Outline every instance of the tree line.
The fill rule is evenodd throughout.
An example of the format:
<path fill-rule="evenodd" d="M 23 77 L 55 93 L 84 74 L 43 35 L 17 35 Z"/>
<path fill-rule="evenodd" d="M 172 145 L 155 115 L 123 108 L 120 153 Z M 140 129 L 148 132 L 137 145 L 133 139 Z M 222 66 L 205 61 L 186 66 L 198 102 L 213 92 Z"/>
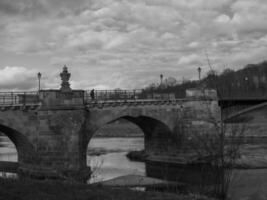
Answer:
<path fill-rule="evenodd" d="M 211 70 L 207 73 L 203 79 L 199 80 L 188 80 L 178 84 L 172 85 L 158 85 L 152 84 L 144 89 L 144 92 L 149 93 L 174 93 L 176 98 L 186 98 L 186 90 L 192 88 L 196 88 L 215 89 L 217 92 L 219 98 L 263 98 L 267 96 L 267 61 L 265 61 L 257 64 L 250 64 L 246 65 L 243 69 L 235 70 L 228 68 L 221 73 Z"/>

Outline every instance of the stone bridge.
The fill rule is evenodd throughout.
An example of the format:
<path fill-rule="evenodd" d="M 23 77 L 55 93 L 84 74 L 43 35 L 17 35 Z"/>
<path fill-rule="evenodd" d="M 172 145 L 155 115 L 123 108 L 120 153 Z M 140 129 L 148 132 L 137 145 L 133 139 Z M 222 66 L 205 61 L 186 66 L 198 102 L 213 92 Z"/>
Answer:
<path fill-rule="evenodd" d="M 62 86 L 59 90 L 41 90 L 35 93 L 0 93 L 0 132 L 4 133 L 15 145 L 18 155 L 18 163 L 0 162 L 0 169 L 12 172 L 17 171 L 22 175 L 43 178 L 71 178 L 79 180 L 89 179 L 91 171 L 86 161 L 89 141 L 100 128 L 119 119 L 125 119 L 137 125 L 143 131 L 145 140 L 145 150 L 149 161 L 159 163 L 183 163 L 187 155 L 186 150 L 181 148 L 181 139 L 185 133 L 188 139 L 195 133 L 208 131 L 211 126 L 210 120 L 223 120 L 227 123 L 235 124 L 246 123 L 249 127 L 246 134 L 252 136 L 266 137 L 266 130 L 267 104 L 265 100 L 222 100 L 202 99 L 164 99 L 144 98 L 144 94 L 136 91 L 126 92 L 127 91 L 99 92 L 95 91 L 95 94 L 88 97 L 88 92 L 81 90 L 71 90 L 68 81 L 70 75 L 65 67 L 61 74 Z"/>
<path fill-rule="evenodd" d="M 210 120 L 223 120 L 227 123 L 235 124 L 246 123 L 248 126 L 246 135 L 253 136 L 266 137 L 266 130 L 267 104 L 265 100 L 229 100 L 195 99 L 164 99 L 144 98 L 142 93 L 135 91 L 128 92 L 124 91 L 96 92 L 88 98 L 88 92 L 81 90 L 71 90 L 68 82 L 69 74 L 66 67 L 61 75 L 62 87 L 58 90 L 41 90 L 35 93 L 0 93 L 0 132 L 4 133 L 15 145 L 18 155 L 18 163 L 0 162 L 0 169 L 12 172 L 17 171 L 22 175 L 43 178 L 71 178 L 79 180 L 89 179 L 91 171 L 86 161 L 89 141 L 100 128 L 119 119 L 125 119 L 137 125 L 143 131 L 145 140 L 145 149 L 148 161 L 162 163 L 183 163 L 187 155 L 186 150 L 181 148 L 181 139 L 185 133 L 187 138 L 197 132 L 204 132 L 211 128 Z"/>
<path fill-rule="evenodd" d="M 145 150 L 148 155 L 148 159 L 165 162 L 170 161 L 174 161 L 181 158 L 183 153 L 179 150 L 180 125 L 183 124 L 183 128 L 187 127 L 189 135 L 193 130 L 198 131 L 206 129 L 206 123 L 212 114 L 218 118 L 218 110 L 217 101 L 205 99 L 206 100 L 186 99 L 179 100 L 171 99 L 161 99 L 157 100 L 153 99 L 134 99 L 97 101 L 93 99 L 87 100 L 84 90 L 71 90 L 64 76 L 68 73 L 66 68 L 60 76 L 62 76 L 62 87 L 58 90 L 41 90 L 34 94 L 12 95 L 12 101 L 6 101 L 0 107 L 0 132 L 4 133 L 15 144 L 18 154 L 18 164 L 14 165 L 18 170 L 19 174 L 36 177 L 65 178 L 72 178 L 80 180 L 86 180 L 90 175 L 90 166 L 87 166 L 86 158 L 87 148 L 89 142 L 96 131 L 105 125 L 122 118 L 127 120 L 135 124 L 140 127 L 144 134 L 145 140 Z"/>
<path fill-rule="evenodd" d="M 252 99 L 254 98 L 234 99 L 223 99 L 219 100 L 219 105 L 221 109 L 222 120 L 226 123 L 233 126 L 237 125 L 244 124 L 245 128 L 244 133 L 246 139 L 250 139 L 249 143 L 266 143 L 267 141 L 267 98 L 263 97 L 264 98 L 258 98 Z"/>
<path fill-rule="evenodd" d="M 122 118 L 127 120 L 139 126 L 143 132 L 145 137 L 145 149 L 150 159 L 162 160 L 171 158 L 175 159 L 179 149 L 177 145 L 178 129 L 177 123 L 182 120 L 187 123 L 188 128 L 194 125 L 196 129 L 204 125 L 207 116 L 206 109 L 216 110 L 216 101 L 210 101 L 183 100 L 167 101 L 124 102 L 94 103 L 83 103 L 83 91 L 77 91 L 73 90 L 70 94 L 78 93 L 81 98 L 64 98 L 60 90 L 47 91 L 39 91 L 40 103 L 37 105 L 32 105 L 0 106 L 0 131 L 10 138 L 15 145 L 18 153 L 19 172 L 32 176 L 55 177 L 60 176 L 64 177 L 73 176 L 82 178 L 86 177 L 86 170 L 90 174 L 86 165 L 86 155 L 88 143 L 96 131 L 105 125 Z M 60 96 L 60 103 L 58 98 L 53 99 L 52 97 Z"/>

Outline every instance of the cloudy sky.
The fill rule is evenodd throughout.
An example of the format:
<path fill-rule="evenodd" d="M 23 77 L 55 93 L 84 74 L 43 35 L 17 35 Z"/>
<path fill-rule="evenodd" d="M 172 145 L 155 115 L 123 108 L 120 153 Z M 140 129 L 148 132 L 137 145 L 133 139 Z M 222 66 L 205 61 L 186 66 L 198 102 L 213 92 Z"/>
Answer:
<path fill-rule="evenodd" d="M 256 63 L 266 60 L 267 50 L 267 0 L 262 0 L 0 0 L 0 90 L 33 90 L 37 88 L 37 80 L 36 73 L 40 71 L 42 75 L 42 88 L 58 88 L 60 83 L 59 73 L 65 63 L 72 74 L 71 83 L 73 88 L 89 89 L 93 88 L 104 89 L 121 88 L 126 89 L 141 88 L 152 82 L 159 82 L 159 75 L 162 74 L 166 77 L 193 79 L 197 77 L 197 67 L 201 66 L 204 72 L 208 71 L 207 60 L 205 54 L 208 53 L 213 69 L 222 70 L 227 67 L 238 69 L 249 63 Z"/>

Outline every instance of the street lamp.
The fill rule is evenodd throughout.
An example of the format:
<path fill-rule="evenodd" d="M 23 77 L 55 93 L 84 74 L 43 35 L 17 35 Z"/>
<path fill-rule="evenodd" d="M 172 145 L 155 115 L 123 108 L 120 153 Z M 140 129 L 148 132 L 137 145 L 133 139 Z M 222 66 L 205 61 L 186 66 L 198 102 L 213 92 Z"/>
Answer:
<path fill-rule="evenodd" d="M 201 67 L 198 67 L 197 71 L 198 69 L 199 80 L 201 80 L 201 69 L 202 71 Z"/>
<path fill-rule="evenodd" d="M 39 71 L 37 75 L 39 83 L 38 91 L 40 92 L 40 85 L 41 73 Z"/>

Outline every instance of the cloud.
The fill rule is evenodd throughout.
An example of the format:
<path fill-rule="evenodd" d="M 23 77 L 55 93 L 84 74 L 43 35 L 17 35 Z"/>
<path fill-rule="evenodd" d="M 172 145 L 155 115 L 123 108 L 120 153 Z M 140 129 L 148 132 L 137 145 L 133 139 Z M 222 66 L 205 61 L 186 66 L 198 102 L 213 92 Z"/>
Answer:
<path fill-rule="evenodd" d="M 223 14 L 219 16 L 214 20 L 219 23 L 224 23 L 222 24 L 230 22 L 231 19 L 230 18 L 228 15 Z"/>
<path fill-rule="evenodd" d="M 178 62 L 178 64 L 184 65 L 185 64 L 192 64 L 197 62 L 201 60 L 199 56 L 195 54 L 191 54 L 191 55 L 181 57 Z"/>
<path fill-rule="evenodd" d="M 239 0 L 234 3 L 231 7 L 234 13 L 233 17 L 232 22 L 235 26 L 237 31 L 241 34 L 246 34 L 249 32 L 261 32 L 265 34 L 267 29 L 266 25 L 267 15 L 266 11 L 267 7 L 267 5 L 266 1 L 262 0 L 256 0 L 252 1 L 246 0 Z"/>
<path fill-rule="evenodd" d="M 9 62 L 2 62 L 4 56 L 0 56 L 0 66 L 26 66 L 29 71 L 39 70 L 45 74 L 58 70 L 57 75 L 63 65 L 67 64 L 73 72 L 73 87 L 99 87 L 103 88 L 122 87 L 134 88 L 143 86 L 153 80 L 157 80 L 160 73 L 180 79 L 185 75 L 189 79 L 196 76 L 196 68 L 200 65 L 204 68 L 208 68 L 204 53 L 209 51 L 209 56 L 214 66 L 218 68 L 226 63 L 230 66 L 240 66 L 252 62 L 259 62 L 265 59 L 266 39 L 267 4 L 265 0 L 178 0 L 79 0 L 75 1 L 71 0 L 16 0 L 12 1 L 0 0 L 0 51 L 9 56 Z M 56 87 L 59 82 L 55 72 L 52 78 L 47 77 L 47 87 Z M 30 56 L 40 60 L 40 67 L 30 61 Z M 15 55 L 19 57 L 21 62 L 12 63 L 11 58 Z M 23 58 L 27 54 L 27 59 Z"/>
<path fill-rule="evenodd" d="M 7 66 L 2 69 L 0 69 L 0 86 L 2 91 L 5 90 L 37 90 L 37 82 L 36 71 L 32 70 L 29 70 L 24 67 L 12 66 Z"/>
<path fill-rule="evenodd" d="M 0 12 L 11 15 L 28 14 L 29 12 L 33 13 L 38 10 L 38 12 L 39 14 L 43 12 L 44 12 L 44 6 L 42 3 L 42 1 L 26 0 L 22 1 L 17 0 L 11 1 L 5 0 L 1 0 L 0 3 Z"/>

